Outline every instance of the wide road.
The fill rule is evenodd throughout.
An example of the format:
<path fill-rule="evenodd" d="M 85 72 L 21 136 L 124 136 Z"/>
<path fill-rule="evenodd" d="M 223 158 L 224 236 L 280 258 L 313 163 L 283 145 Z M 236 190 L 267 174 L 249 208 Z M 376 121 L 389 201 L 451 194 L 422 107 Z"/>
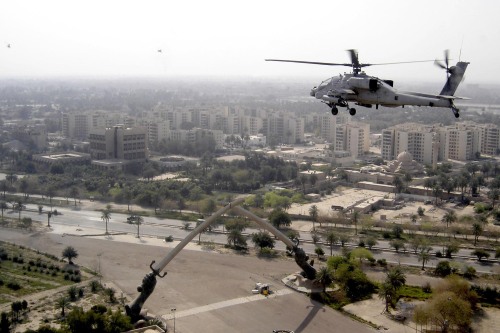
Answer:
<path fill-rule="evenodd" d="M 101 217 L 101 211 L 87 210 L 78 207 L 56 207 L 60 215 L 52 216 L 50 223 L 74 227 L 72 234 L 79 234 L 78 230 L 81 225 L 105 232 L 105 224 Z M 144 223 L 139 227 L 140 236 L 154 236 L 162 239 L 170 235 L 178 240 L 185 238 L 190 231 L 183 229 L 184 220 L 166 219 L 154 217 L 144 217 Z M 400 263 L 406 265 L 421 266 L 416 255 L 409 251 L 405 253 L 397 253 L 392 251 L 388 241 L 379 240 L 377 245 L 372 251 L 376 259 L 384 258 L 391 263 Z M 471 253 L 472 249 L 461 249 L 452 260 L 462 265 L 472 266 L 480 273 L 499 273 L 499 264 L 494 262 L 480 262 Z M 126 223 L 128 214 L 111 213 L 111 218 L 108 223 L 108 231 L 114 233 L 120 233 L 137 234 L 137 225 Z M 201 235 L 201 240 L 222 244 L 227 243 L 227 236 L 222 231 L 222 227 L 212 232 L 206 232 Z M 311 232 L 300 231 L 300 236 L 302 248 L 313 257 L 316 245 L 312 243 Z M 27 216 L 40 221 L 47 222 L 47 214 L 38 214 L 37 205 L 27 205 L 27 210 L 22 212 L 22 216 Z M 432 257 L 431 261 L 425 267 L 434 267 L 439 261 L 449 259 Z M 282 242 L 276 241 L 276 250 L 286 250 L 285 246 Z M 342 254 L 342 249 L 339 245 L 335 245 L 332 254 Z M 330 255 L 330 247 L 323 243 L 322 247 L 326 254 Z M 10 210 L 5 213 L 13 217 L 17 217 L 18 213 Z M 249 235 L 258 230 L 249 228 L 244 233 Z M 442 251 L 443 247 L 435 246 L 432 251 Z M 346 245 L 351 248 L 357 246 L 356 242 Z M 494 258 L 494 252 L 490 250 L 490 258 Z M 191 229 L 195 226 L 195 222 L 191 222 Z"/>
<path fill-rule="evenodd" d="M 144 306 L 153 314 L 167 319 L 169 328 L 173 332 L 173 318 L 171 309 L 175 308 L 178 315 L 175 320 L 176 332 L 188 333 L 211 332 L 241 332 L 245 333 L 266 332 L 281 329 L 292 330 L 299 333 L 336 332 L 352 332 L 367 333 L 375 330 L 316 302 L 310 300 L 307 296 L 288 289 L 281 282 L 281 278 L 298 270 L 293 260 L 281 259 L 260 259 L 254 256 L 183 250 L 167 267 L 168 276 L 159 280 L 155 290 Z M 81 237 L 66 236 L 50 233 L 31 233 L 2 228 L 0 234 L 0 239 L 20 244 L 57 255 L 68 245 L 75 247 L 79 254 L 74 263 L 97 269 L 100 265 L 104 283 L 112 282 L 130 299 L 137 295 L 136 287 L 148 271 L 151 260 L 159 260 L 169 249 L 165 247 L 142 245 Z M 257 282 L 270 283 L 274 295 L 270 297 L 252 295 L 251 290 Z"/>

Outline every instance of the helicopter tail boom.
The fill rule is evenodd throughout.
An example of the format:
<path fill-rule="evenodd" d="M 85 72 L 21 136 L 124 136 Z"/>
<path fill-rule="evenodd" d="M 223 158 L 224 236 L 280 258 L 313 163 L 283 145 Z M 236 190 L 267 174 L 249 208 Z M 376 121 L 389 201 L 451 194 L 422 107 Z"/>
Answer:
<path fill-rule="evenodd" d="M 462 81 L 466 70 L 469 63 L 467 62 L 459 62 L 454 66 L 450 67 L 447 71 L 450 75 L 449 75 L 445 84 L 439 95 L 448 96 L 453 96 L 455 93 L 458 87 Z"/>

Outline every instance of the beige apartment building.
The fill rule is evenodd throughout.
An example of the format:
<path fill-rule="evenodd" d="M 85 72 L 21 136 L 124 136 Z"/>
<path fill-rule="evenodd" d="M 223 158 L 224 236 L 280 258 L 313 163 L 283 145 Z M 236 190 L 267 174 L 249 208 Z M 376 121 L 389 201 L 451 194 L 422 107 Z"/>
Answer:
<path fill-rule="evenodd" d="M 370 128 L 369 124 L 360 123 L 354 122 L 350 122 L 342 125 L 337 125 L 336 131 L 335 148 L 336 151 L 349 151 L 351 155 L 354 159 L 365 154 L 365 152 L 368 152 L 370 147 Z"/>
<path fill-rule="evenodd" d="M 411 123 L 406 124 L 400 124 L 382 131 L 382 145 L 381 152 L 383 160 L 395 160 L 398 155 L 403 152 L 409 152 L 418 163 L 433 165 L 438 162 L 438 145 L 439 139 L 435 130 L 434 126 Z"/>
<path fill-rule="evenodd" d="M 478 124 L 471 122 L 461 122 L 450 126 L 434 125 L 426 125 L 410 123 L 394 126 L 382 131 L 382 145 L 381 152 L 383 160 L 394 160 L 402 151 L 408 151 L 418 163 L 433 165 L 439 161 L 457 160 L 458 161 L 466 161 L 474 159 L 478 153 L 492 155 L 496 155 L 500 148 L 500 131 L 498 126 L 491 124 Z"/>
<path fill-rule="evenodd" d="M 91 158 L 99 160 L 115 160 L 138 161 L 143 161 L 147 159 L 146 129 L 142 127 L 128 128 L 118 125 L 110 128 L 98 128 L 91 130 L 89 137 Z"/>

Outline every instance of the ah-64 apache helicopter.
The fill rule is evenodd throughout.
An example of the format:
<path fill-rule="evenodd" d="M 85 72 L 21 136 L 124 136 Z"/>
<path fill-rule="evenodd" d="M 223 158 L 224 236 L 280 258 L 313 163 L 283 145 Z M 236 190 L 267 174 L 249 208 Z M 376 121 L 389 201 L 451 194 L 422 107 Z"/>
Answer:
<path fill-rule="evenodd" d="M 351 66 L 354 72 L 329 78 L 311 90 L 310 95 L 321 100 L 330 107 L 333 115 L 337 115 L 338 111 L 337 106 L 346 107 L 351 115 L 355 115 L 357 109 L 349 107 L 349 102 L 353 102 L 357 105 L 369 108 L 375 105 L 377 109 L 379 105 L 387 107 L 395 107 L 408 105 L 438 107 L 450 107 L 457 119 L 459 116 L 459 110 L 454 104 L 454 99 L 468 99 L 461 97 L 453 96 L 463 78 L 464 74 L 469 63 L 460 61 L 454 66 L 449 67 L 448 51 L 445 51 L 444 64 L 435 59 L 435 64 L 447 71 L 447 80 L 439 95 L 434 95 L 416 92 L 400 91 L 393 89 L 393 80 L 383 80 L 366 74 L 361 68 L 376 65 L 387 65 L 429 61 L 431 60 L 374 64 L 360 63 L 358 59 L 358 52 L 352 48 L 349 52 L 351 59 L 351 63 L 332 63 L 275 59 L 264 59 L 268 61 L 275 61 L 333 66 Z"/>

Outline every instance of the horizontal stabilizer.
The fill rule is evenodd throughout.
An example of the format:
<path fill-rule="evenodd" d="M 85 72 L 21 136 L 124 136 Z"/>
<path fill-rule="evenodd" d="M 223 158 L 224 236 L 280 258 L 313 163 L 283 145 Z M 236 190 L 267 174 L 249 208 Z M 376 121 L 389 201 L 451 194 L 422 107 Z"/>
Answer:
<path fill-rule="evenodd" d="M 442 99 L 453 100 L 457 99 L 462 100 L 470 100 L 470 98 L 466 97 L 453 96 L 445 95 L 437 95 L 438 98 Z"/>

